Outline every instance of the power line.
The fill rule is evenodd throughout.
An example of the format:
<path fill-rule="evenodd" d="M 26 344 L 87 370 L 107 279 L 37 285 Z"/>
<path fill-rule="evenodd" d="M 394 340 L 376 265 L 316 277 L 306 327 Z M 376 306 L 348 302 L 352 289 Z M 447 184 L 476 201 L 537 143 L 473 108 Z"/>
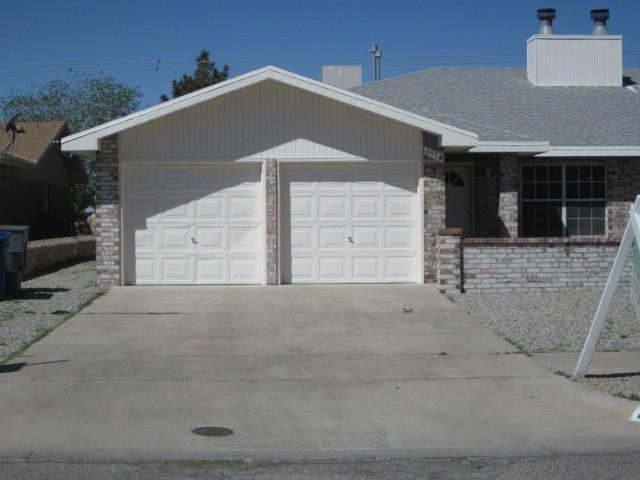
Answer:
<path fill-rule="evenodd" d="M 40 69 L 65 68 L 73 72 L 75 68 L 104 67 L 153 67 L 157 69 L 168 67 L 175 67 L 183 65 L 192 65 L 197 62 L 190 60 L 127 60 L 80 62 L 75 61 L 65 62 L 15 63 L 0 64 L 0 71 L 4 71 L 16 69 L 25 69 L 33 70 Z M 354 61 L 367 62 L 369 56 L 342 57 L 269 57 L 249 59 L 224 59 L 215 62 L 220 65 L 249 63 L 254 64 L 265 64 L 279 62 L 292 64 Z M 472 54 L 433 54 L 411 55 L 385 55 L 386 60 L 419 60 L 470 59 L 525 58 L 527 53 L 476 53 Z M 640 49 L 623 50 L 624 55 L 630 54 L 632 55 L 640 53 Z"/>

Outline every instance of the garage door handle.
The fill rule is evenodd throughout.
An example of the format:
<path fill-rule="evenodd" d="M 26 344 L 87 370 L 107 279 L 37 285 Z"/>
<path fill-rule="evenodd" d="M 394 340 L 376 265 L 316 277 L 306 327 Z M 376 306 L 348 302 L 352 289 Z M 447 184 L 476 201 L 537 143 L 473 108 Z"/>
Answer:
<path fill-rule="evenodd" d="M 191 240 L 192 244 L 196 244 L 198 243 L 194 237 L 192 237 Z"/>
<path fill-rule="evenodd" d="M 349 243 L 352 243 L 353 245 L 354 242 L 352 237 L 350 236 L 346 237 L 348 238 Z"/>

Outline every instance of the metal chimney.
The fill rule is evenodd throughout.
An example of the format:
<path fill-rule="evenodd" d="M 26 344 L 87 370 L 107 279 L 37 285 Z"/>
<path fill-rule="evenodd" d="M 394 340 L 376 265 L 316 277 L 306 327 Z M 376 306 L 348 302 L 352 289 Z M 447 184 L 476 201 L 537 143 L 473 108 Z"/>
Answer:
<path fill-rule="evenodd" d="M 540 21 L 540 26 L 539 35 L 549 35 L 553 34 L 553 29 L 552 25 L 553 21 L 556 17 L 556 9 L 552 8 L 537 9 L 537 17 Z"/>
<path fill-rule="evenodd" d="M 610 17 L 608 9 L 591 9 L 591 18 L 594 22 L 594 25 L 592 34 L 598 36 L 605 35 L 609 34 L 607 26 L 607 21 Z"/>

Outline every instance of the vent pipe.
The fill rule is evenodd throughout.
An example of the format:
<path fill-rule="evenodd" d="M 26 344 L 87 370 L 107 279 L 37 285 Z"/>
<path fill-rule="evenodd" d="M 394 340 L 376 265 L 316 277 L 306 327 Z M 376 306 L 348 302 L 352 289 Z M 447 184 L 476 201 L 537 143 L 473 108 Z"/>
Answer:
<path fill-rule="evenodd" d="M 607 21 L 609 18 L 609 9 L 592 9 L 591 12 L 591 19 L 593 20 L 594 24 L 593 30 L 592 34 L 596 36 L 607 35 L 609 34 L 607 26 Z"/>
<path fill-rule="evenodd" d="M 549 35 L 553 34 L 553 26 L 552 28 L 553 21 L 556 17 L 556 9 L 552 8 L 537 9 L 537 17 L 540 21 L 539 35 Z"/>

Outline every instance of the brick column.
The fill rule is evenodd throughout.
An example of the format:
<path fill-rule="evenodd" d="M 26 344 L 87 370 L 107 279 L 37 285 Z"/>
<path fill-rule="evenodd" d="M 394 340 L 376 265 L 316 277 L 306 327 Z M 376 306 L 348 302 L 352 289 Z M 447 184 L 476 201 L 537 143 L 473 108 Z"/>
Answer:
<path fill-rule="evenodd" d="M 266 285 L 277 285 L 280 283 L 279 276 L 279 263 L 278 240 L 279 219 L 278 202 L 278 165 L 276 159 L 266 159 L 264 162 L 266 202 L 266 250 L 265 254 L 266 266 Z"/>
<path fill-rule="evenodd" d="M 513 154 L 509 154 L 500 156 L 499 165 L 499 197 L 498 216 L 500 220 L 500 226 L 501 236 L 506 237 L 518 237 L 518 202 L 519 180 L 519 172 L 517 156 Z"/>
<path fill-rule="evenodd" d="M 424 255 L 424 282 L 429 283 L 437 282 L 437 239 L 439 231 L 446 227 L 445 215 L 444 153 L 435 147 L 429 137 L 425 134 L 423 183 L 424 182 Z"/>
<path fill-rule="evenodd" d="M 437 252 L 437 280 L 438 288 L 441 293 L 454 293 L 462 291 L 462 263 L 461 246 L 462 228 L 450 228 L 440 230 L 437 242 L 438 249 Z"/>
<path fill-rule="evenodd" d="M 117 135 L 101 139 L 100 148 L 96 153 L 95 162 L 96 188 L 96 260 L 97 282 L 98 286 L 105 287 L 120 285 L 120 210 L 118 160 L 118 140 Z"/>

